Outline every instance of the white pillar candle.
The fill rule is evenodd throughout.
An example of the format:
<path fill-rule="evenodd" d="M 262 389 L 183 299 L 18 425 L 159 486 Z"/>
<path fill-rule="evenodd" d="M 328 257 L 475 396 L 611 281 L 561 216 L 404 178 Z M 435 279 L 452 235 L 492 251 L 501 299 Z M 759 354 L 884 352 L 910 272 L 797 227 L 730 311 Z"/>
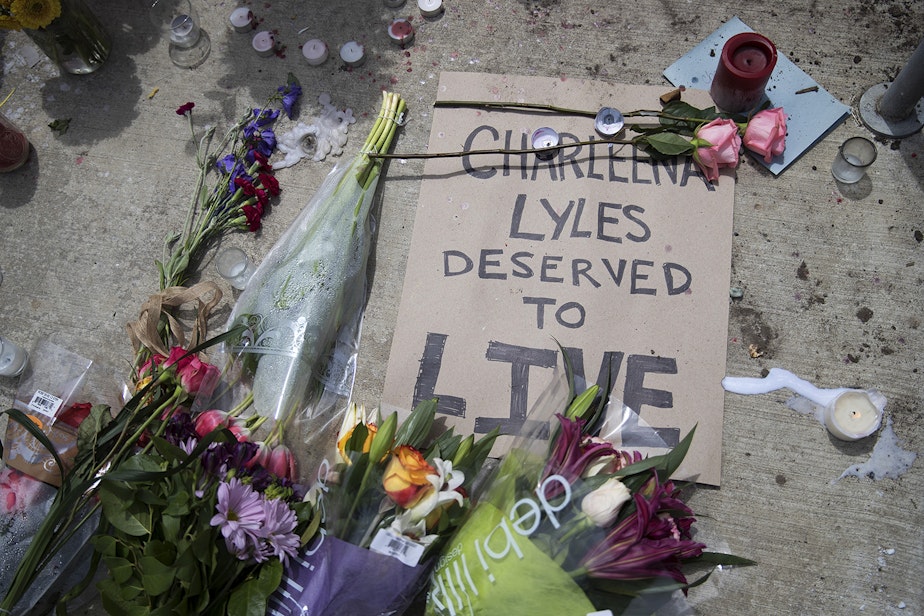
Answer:
<path fill-rule="evenodd" d="M 274 35 L 268 31 L 260 31 L 255 34 L 252 40 L 252 46 L 259 56 L 267 56 L 272 55 L 275 51 L 275 47 L 276 43 Z"/>
<path fill-rule="evenodd" d="M 442 0 L 417 0 L 418 9 L 423 17 L 432 18 L 439 16 L 444 10 Z"/>
<path fill-rule="evenodd" d="M 253 24 L 254 16 L 251 10 L 246 7 L 239 7 L 230 14 L 229 20 L 233 28 L 238 32 L 246 32 L 253 29 Z"/>
<path fill-rule="evenodd" d="M 326 43 L 319 39 L 311 39 L 302 44 L 302 54 L 309 64 L 313 66 L 318 66 L 322 64 L 328 59 L 329 53 L 328 47 Z"/>
<path fill-rule="evenodd" d="M 361 44 L 356 41 L 348 41 L 341 46 L 340 51 L 340 56 L 343 62 L 349 67 L 358 67 L 365 61 L 364 48 Z"/>
<path fill-rule="evenodd" d="M 415 33 L 413 27 L 409 21 L 405 19 L 396 19 L 388 26 L 388 34 L 395 43 L 403 47 L 410 44 L 413 41 Z"/>
<path fill-rule="evenodd" d="M 874 404 L 867 393 L 860 391 L 849 391 L 842 394 L 826 407 L 824 414 L 824 423 L 830 433 L 837 438 L 846 441 L 854 441 L 868 436 L 877 430 L 881 423 L 883 409 Z"/>

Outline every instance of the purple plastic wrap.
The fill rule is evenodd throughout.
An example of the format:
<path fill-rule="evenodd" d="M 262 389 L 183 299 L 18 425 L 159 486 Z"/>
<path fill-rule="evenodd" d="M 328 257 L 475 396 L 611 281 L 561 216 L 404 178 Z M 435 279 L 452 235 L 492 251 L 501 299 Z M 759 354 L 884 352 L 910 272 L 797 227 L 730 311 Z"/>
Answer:
<path fill-rule="evenodd" d="M 312 547 L 287 565 L 282 584 L 269 599 L 267 614 L 271 616 L 307 615 L 314 616 L 389 616 L 402 613 L 428 580 L 429 564 L 423 564 L 413 567 L 404 564 L 395 558 L 362 548 L 328 535 L 311 555 Z"/>

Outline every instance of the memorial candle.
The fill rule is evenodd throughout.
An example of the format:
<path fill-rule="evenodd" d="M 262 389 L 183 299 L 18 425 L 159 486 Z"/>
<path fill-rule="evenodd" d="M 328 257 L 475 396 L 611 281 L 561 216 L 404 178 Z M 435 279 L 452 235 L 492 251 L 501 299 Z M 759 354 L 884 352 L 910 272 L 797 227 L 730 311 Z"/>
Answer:
<path fill-rule="evenodd" d="M 251 10 L 246 7 L 240 7 L 231 12 L 229 19 L 230 23 L 236 32 L 247 32 L 253 29 L 254 25 L 254 16 Z"/>
<path fill-rule="evenodd" d="M 253 49 L 261 56 L 269 56 L 275 54 L 276 43 L 274 35 L 268 31 L 260 31 L 253 36 L 252 43 Z"/>
<path fill-rule="evenodd" d="M 724 45 L 711 86 L 710 93 L 717 106 L 724 111 L 734 113 L 742 113 L 750 111 L 756 107 L 764 96 L 766 86 L 777 61 L 777 50 L 771 41 L 758 33 L 744 32 L 731 37 Z"/>
<path fill-rule="evenodd" d="M 824 424 L 832 435 L 841 440 L 851 441 L 860 439 L 870 435 L 880 427 L 882 416 L 882 409 L 875 405 L 867 393 L 860 391 L 849 391 L 838 396 L 836 400 L 825 409 L 824 416 Z"/>

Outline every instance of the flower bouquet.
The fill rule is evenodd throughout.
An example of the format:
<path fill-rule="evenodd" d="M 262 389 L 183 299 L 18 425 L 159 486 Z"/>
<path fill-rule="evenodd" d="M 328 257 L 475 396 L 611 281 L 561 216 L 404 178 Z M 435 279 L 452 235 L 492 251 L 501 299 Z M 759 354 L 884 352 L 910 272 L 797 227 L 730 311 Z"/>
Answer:
<path fill-rule="evenodd" d="M 619 450 L 611 443 L 623 433 L 621 426 L 638 426 L 637 421 L 625 421 L 631 410 L 612 401 L 605 405 L 596 384 L 569 401 L 547 402 L 532 414 L 552 437 L 536 433 L 519 436 L 486 487 L 484 496 L 446 548 L 432 574 L 427 604 L 427 615 L 498 614 L 515 605 L 517 613 L 566 615 L 652 613 L 676 591 L 683 591 L 703 581 L 709 572 L 692 582 L 686 577 L 691 569 L 717 565 L 754 564 L 746 559 L 703 551 L 707 547 L 693 538 L 694 513 L 680 498 L 680 488 L 670 478 L 682 462 L 693 436 L 693 430 L 668 454 L 643 458 L 641 453 Z M 651 432 L 644 435 L 648 441 L 657 436 L 650 428 L 636 428 Z M 550 426 L 551 411 L 558 410 Z"/>
<path fill-rule="evenodd" d="M 492 432 L 478 439 L 454 434 L 452 429 L 440 431 L 434 424 L 436 400 L 420 403 L 400 425 L 396 413 L 385 419 L 367 414 L 364 408 L 351 405 L 343 420 L 334 459 L 325 459 L 318 469 L 316 481 L 306 499 L 314 505 L 316 534 L 286 569 L 283 583 L 270 600 L 271 614 L 281 615 L 310 613 L 314 616 L 370 616 L 402 613 L 426 583 L 426 575 L 440 550 L 470 509 L 475 480 L 499 432 Z M 352 591 L 358 579 L 363 580 L 361 593 Z"/>

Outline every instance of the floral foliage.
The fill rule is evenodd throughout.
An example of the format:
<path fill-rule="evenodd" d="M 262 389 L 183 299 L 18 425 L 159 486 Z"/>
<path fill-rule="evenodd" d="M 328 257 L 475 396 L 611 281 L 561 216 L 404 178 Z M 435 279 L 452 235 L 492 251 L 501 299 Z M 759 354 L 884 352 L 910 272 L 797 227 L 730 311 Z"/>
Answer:
<path fill-rule="evenodd" d="M 506 455 L 471 515 L 445 549 L 431 580 L 426 614 L 501 613 L 515 597 L 524 597 L 519 607 L 531 613 L 624 613 L 639 596 L 649 601 L 692 587 L 709 575 L 708 567 L 718 564 L 754 564 L 746 559 L 706 551 L 706 545 L 693 539 L 694 513 L 681 498 L 681 487 L 671 479 L 683 460 L 692 440 L 693 430 L 668 454 L 644 458 L 640 452 L 619 449 L 598 435 L 605 405 L 596 385 L 576 397 L 554 417 L 545 454 L 537 450 L 543 441 L 523 436 Z M 695 580 L 688 577 L 697 566 L 708 570 Z M 647 602 L 645 613 L 655 612 Z"/>
<path fill-rule="evenodd" d="M 469 495 L 474 479 L 490 451 L 498 432 L 494 431 L 477 440 L 471 435 L 465 438 L 450 429 L 435 435 L 431 434 L 436 410 L 436 400 L 420 403 L 400 426 L 394 413 L 383 421 L 377 413 L 367 414 L 364 407 L 352 405 L 346 414 L 338 439 L 338 461 L 330 467 L 323 482 L 312 487 L 308 500 L 315 502 L 323 501 L 324 519 L 320 520 L 319 534 L 338 537 L 361 547 L 369 547 L 377 535 L 382 532 L 421 546 L 421 561 L 438 549 L 460 522 L 470 505 Z"/>

